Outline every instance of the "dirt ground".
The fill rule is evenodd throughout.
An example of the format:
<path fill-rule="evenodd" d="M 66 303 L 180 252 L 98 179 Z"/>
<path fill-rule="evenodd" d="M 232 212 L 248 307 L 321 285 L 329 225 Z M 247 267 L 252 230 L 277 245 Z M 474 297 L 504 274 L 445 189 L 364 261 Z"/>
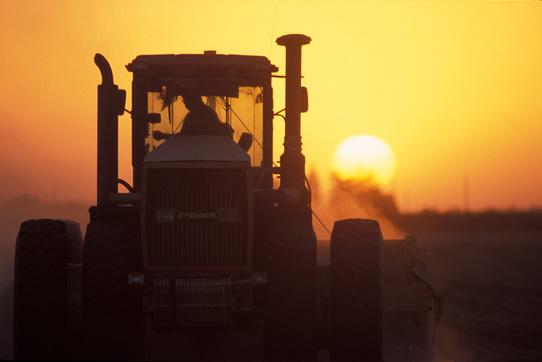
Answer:
<path fill-rule="evenodd" d="M 471 232 L 467 233 L 435 232 L 433 233 L 418 233 L 417 237 L 421 248 L 425 250 L 425 256 L 429 274 L 434 285 L 445 301 L 445 307 L 440 326 L 436 336 L 436 362 L 459 361 L 542 361 L 542 233 L 500 232 Z"/>
<path fill-rule="evenodd" d="M 444 300 L 444 309 L 441 320 L 436 330 L 433 362 L 505 362 L 542 361 L 542 232 L 525 233 L 513 231 L 503 232 L 481 231 L 458 232 L 440 231 L 428 233 L 416 233 L 418 244 L 425 259 L 429 278 L 435 289 Z M 328 242 L 322 241 L 320 251 L 321 261 L 328 261 L 327 249 Z M 386 337 L 383 345 L 389 349 L 386 342 Z"/>
<path fill-rule="evenodd" d="M 437 331 L 435 362 L 508 361 L 542 361 L 542 233 L 510 232 L 502 233 L 484 232 L 453 233 L 447 232 L 417 233 L 419 247 L 424 251 L 430 278 L 437 290 L 444 299 L 445 307 L 440 327 Z M 3 278 L 0 288 L 0 359 L 12 358 L 11 307 L 11 289 Z M 10 249 L 3 255 L 12 254 L 13 232 L 2 232 L 2 246 Z M 10 261 L 3 260 L 2 270 L 11 270 Z"/>

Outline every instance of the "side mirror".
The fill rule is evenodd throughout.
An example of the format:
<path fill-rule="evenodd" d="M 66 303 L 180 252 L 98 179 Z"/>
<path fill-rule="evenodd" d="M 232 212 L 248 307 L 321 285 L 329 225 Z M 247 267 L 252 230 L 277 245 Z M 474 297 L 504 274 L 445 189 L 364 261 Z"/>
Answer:
<path fill-rule="evenodd" d="M 308 106 L 309 108 L 308 101 L 308 91 L 306 87 L 301 87 L 301 110 L 299 110 L 303 113 L 308 111 Z"/>
<path fill-rule="evenodd" d="M 149 113 L 146 118 L 147 122 L 152 124 L 156 124 L 161 123 L 161 114 L 159 113 Z"/>
<path fill-rule="evenodd" d="M 238 144 L 245 152 L 249 152 L 248 151 L 251 147 L 253 142 L 253 138 L 252 134 L 245 132 L 243 133 L 242 133 L 239 139 Z"/>
<path fill-rule="evenodd" d="M 166 140 L 173 135 L 173 134 L 161 132 L 162 131 L 154 131 L 153 134 L 153 138 L 157 140 Z"/>

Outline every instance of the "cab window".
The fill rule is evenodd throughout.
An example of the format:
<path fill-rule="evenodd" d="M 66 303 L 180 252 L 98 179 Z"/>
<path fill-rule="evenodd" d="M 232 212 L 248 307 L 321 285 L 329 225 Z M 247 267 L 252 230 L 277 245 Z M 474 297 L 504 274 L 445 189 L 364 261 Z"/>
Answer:
<path fill-rule="evenodd" d="M 237 97 L 205 94 L 200 95 L 203 102 L 210 108 L 215 111 L 220 121 L 230 126 L 233 130 L 233 140 L 237 143 L 243 133 L 247 132 L 253 135 L 253 143 L 248 152 L 251 157 L 251 162 L 253 166 L 261 165 L 263 154 L 262 144 L 263 134 L 263 88 L 259 86 L 242 86 L 238 88 Z M 154 91 L 147 93 L 148 133 L 145 139 L 147 152 L 151 152 L 159 146 L 171 135 L 181 132 L 185 118 L 189 112 L 185 106 L 181 95 L 172 94 L 164 84 L 160 92 Z"/>

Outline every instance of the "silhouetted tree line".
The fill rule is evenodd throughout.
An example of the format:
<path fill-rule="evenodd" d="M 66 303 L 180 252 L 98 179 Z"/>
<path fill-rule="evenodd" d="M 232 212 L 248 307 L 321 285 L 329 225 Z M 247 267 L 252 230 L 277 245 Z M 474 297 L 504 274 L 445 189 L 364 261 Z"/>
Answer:
<path fill-rule="evenodd" d="M 423 211 L 418 213 L 398 214 L 394 220 L 397 225 L 410 233 L 415 233 L 418 231 L 441 231 L 441 230 L 454 231 L 542 231 L 542 210 L 520 211 L 498 211 L 492 210 L 488 211 L 463 213 L 457 212 L 446 212 L 442 213 L 434 211 Z"/>
<path fill-rule="evenodd" d="M 325 209 L 329 210 L 333 216 L 338 216 L 341 209 L 351 209 L 355 206 L 356 217 L 366 217 L 377 218 L 381 223 L 389 221 L 396 228 L 410 234 L 427 231 L 542 231 L 542 209 L 534 209 L 526 211 L 510 210 L 493 210 L 474 212 L 451 211 L 443 212 L 429 210 L 413 213 L 401 213 L 393 194 L 384 192 L 379 186 L 369 180 L 342 180 L 332 175 L 332 187 L 329 193 L 327 203 L 319 203 L 323 195 L 320 190 L 317 173 L 313 170 L 309 176 L 310 181 L 313 191 L 313 204 L 321 206 L 320 212 L 325 214 Z"/>

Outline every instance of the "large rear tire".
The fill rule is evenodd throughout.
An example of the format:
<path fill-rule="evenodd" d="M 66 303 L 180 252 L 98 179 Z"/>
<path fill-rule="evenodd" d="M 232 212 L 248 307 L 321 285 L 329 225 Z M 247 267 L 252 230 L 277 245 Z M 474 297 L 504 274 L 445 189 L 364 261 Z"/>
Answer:
<path fill-rule="evenodd" d="M 83 261 L 83 316 L 85 332 L 85 358 L 92 360 L 140 360 L 144 358 L 144 338 L 143 329 L 144 323 L 142 311 L 142 299 L 138 289 L 128 285 L 128 273 L 141 271 L 140 252 L 137 234 L 137 228 L 127 224 L 101 221 L 95 221 L 88 225 L 84 246 Z"/>
<path fill-rule="evenodd" d="M 53 359 L 73 359 L 70 349 L 74 342 L 72 337 L 78 333 L 69 330 L 68 262 L 77 262 L 81 257 L 77 253 L 81 244 L 81 233 L 78 224 L 74 222 L 46 219 L 24 221 L 21 225 L 16 243 L 14 286 L 14 359 L 34 360 Z"/>
<path fill-rule="evenodd" d="M 330 344 L 330 357 L 332 361 L 364 361 L 379 362 L 383 360 L 383 338 L 382 267 L 382 236 L 378 222 L 364 219 L 348 219 L 335 222 L 331 238 L 330 271 L 331 293 Z"/>
<path fill-rule="evenodd" d="M 317 356 L 316 298 L 316 239 L 311 223 L 297 223 L 293 220 L 286 220 L 273 226 L 269 231 L 266 247 L 266 261 L 268 278 L 265 316 L 265 352 L 267 361 L 315 361 Z"/>

